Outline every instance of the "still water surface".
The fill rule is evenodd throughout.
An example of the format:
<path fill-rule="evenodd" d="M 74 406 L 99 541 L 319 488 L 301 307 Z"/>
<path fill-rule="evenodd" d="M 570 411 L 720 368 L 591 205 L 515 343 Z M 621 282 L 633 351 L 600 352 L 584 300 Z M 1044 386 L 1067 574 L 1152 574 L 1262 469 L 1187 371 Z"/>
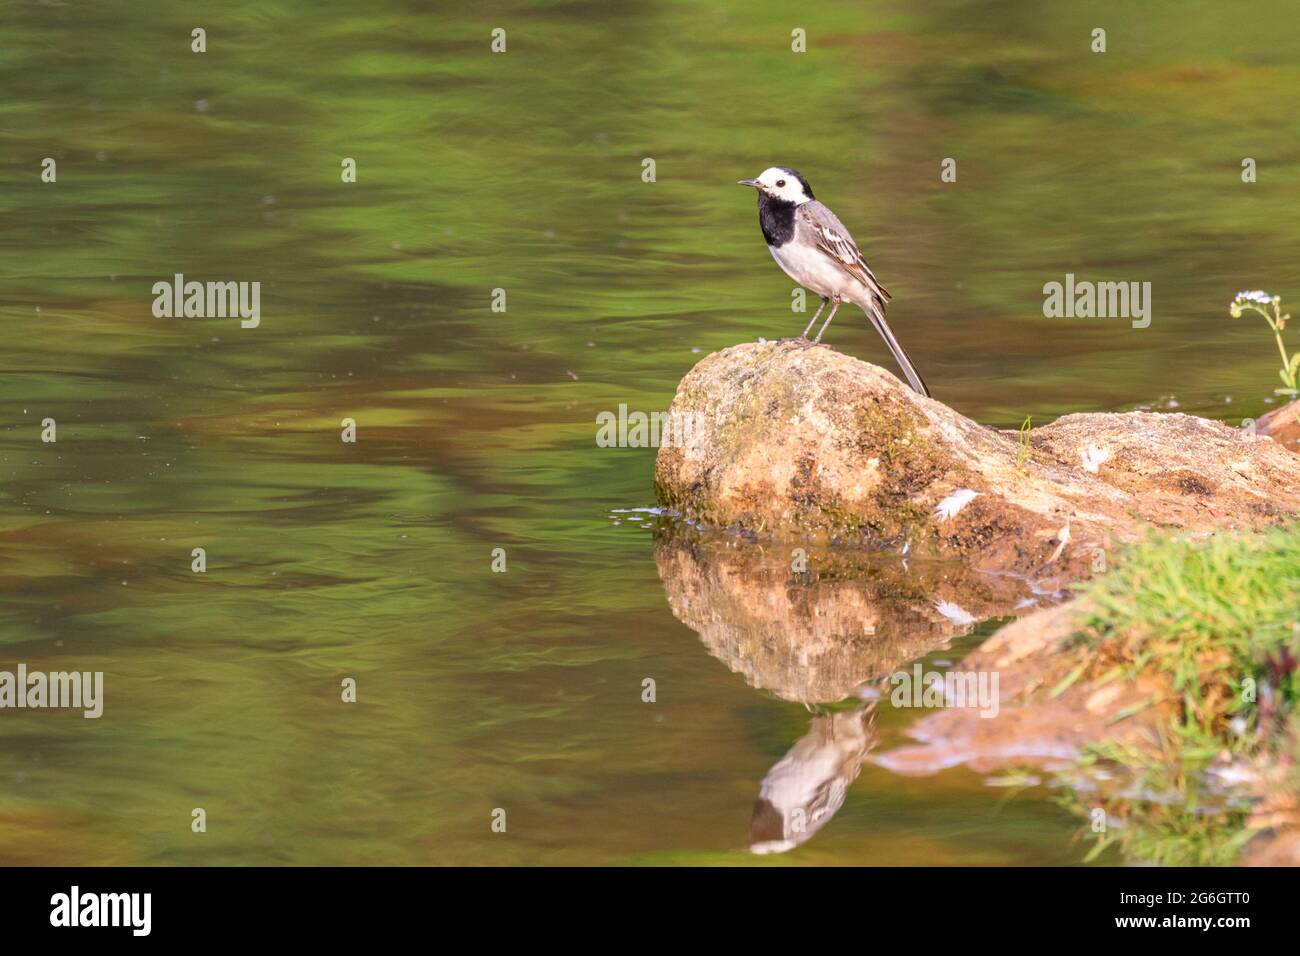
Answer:
<path fill-rule="evenodd" d="M 1264 412 L 1275 378 L 1271 342 L 1225 306 L 1242 287 L 1297 294 L 1297 39 L 1291 4 L 933 2 L 826 3 L 797 15 L 776 2 L 440 5 L 380 1 L 364 5 L 234 2 L 207 16 L 208 53 L 190 53 L 191 15 L 161 2 L 7 6 L 0 80 L 0 314 L 5 328 L 0 406 L 0 666 L 105 671 L 105 717 L 28 711 L 0 715 L 0 863 L 680 863 L 1071 864 L 1085 857 L 1080 821 L 1045 786 L 1009 793 L 965 768 L 905 779 L 871 763 L 871 754 L 903 742 L 916 713 L 863 703 L 858 684 L 914 660 L 951 664 L 997 625 L 957 628 L 934 607 L 942 570 L 905 569 L 893 556 L 855 578 L 793 593 L 768 554 L 697 549 L 638 508 L 653 507 L 653 449 L 597 449 L 598 412 L 666 409 L 678 380 L 704 354 L 737 342 L 798 333 L 789 284 L 762 248 L 751 194 L 731 184 L 777 162 L 799 168 L 848 225 L 894 299 L 889 318 L 939 398 L 981 421 L 1012 427 L 1074 411 L 1170 407 L 1235 421 Z M 749 852 L 769 836 L 755 798 L 793 764 L 843 804 L 803 845 L 777 856 Z M 1154 322 L 1043 319 L 1041 286 L 1066 275 L 1153 283 Z M 153 317 L 151 285 L 173 276 L 262 282 L 262 323 Z M 835 348 L 882 364 L 888 357 L 864 319 L 843 312 L 828 336 Z M 1110 31 L 1106 55 L 1087 51 L 1097 22 Z M 487 52 L 491 27 L 508 29 L 508 53 Z M 1240 182 L 1241 157 L 1258 159 L 1259 183 Z M 958 159 L 958 183 L 939 182 L 941 158 Z M 808 30 L 809 53 L 789 51 L 792 27 Z M 339 702 L 343 678 L 358 680 L 358 703 Z M 207 810 L 208 833 L 190 833 L 192 808 Z M 357 183 L 340 183 L 342 158 L 357 159 Z M 45 156 L 58 161 L 57 184 L 38 179 Z M 506 549 L 508 572 L 490 573 L 492 548 Z M 341 419 L 356 419 L 358 442 L 340 442 Z M 507 810 L 507 833 L 489 831 L 493 808 Z M 207 573 L 190 571 L 193 548 L 207 549 Z M 44 418 L 57 420 L 57 444 L 40 442 Z M 493 288 L 507 289 L 507 312 L 489 310 Z M 643 158 L 656 159 L 657 183 L 641 182 Z"/>

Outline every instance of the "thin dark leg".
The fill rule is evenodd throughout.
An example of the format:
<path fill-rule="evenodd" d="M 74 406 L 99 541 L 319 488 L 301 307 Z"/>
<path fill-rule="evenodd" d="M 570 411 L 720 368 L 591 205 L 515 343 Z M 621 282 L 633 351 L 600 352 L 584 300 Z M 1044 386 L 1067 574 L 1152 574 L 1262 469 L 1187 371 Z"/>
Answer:
<path fill-rule="evenodd" d="M 818 333 L 814 341 L 815 344 L 820 343 L 823 335 L 833 319 L 840 304 L 840 298 L 838 296 L 834 297 L 830 314 Z"/>
<path fill-rule="evenodd" d="M 819 307 L 814 314 L 811 320 L 800 337 L 806 339 L 809 332 L 816 323 L 819 316 L 829 299 L 828 297 L 822 297 Z"/>

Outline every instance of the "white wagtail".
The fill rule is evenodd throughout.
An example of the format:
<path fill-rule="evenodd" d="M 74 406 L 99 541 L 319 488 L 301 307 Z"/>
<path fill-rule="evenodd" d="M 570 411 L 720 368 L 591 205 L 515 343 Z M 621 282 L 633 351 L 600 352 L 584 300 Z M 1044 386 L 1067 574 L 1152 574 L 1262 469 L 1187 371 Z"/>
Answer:
<path fill-rule="evenodd" d="M 829 208 L 815 199 L 807 180 L 794 169 L 771 166 L 756 179 L 739 180 L 739 184 L 757 189 L 760 225 L 770 253 L 787 275 L 821 297 L 821 303 L 801 337 L 805 340 L 828 301 L 833 302 L 830 314 L 812 343 L 819 343 L 842 301 L 852 302 L 864 311 L 889 348 L 914 390 L 929 397 L 929 390 L 885 320 L 885 307 L 891 296 L 878 282 L 846 228 Z"/>

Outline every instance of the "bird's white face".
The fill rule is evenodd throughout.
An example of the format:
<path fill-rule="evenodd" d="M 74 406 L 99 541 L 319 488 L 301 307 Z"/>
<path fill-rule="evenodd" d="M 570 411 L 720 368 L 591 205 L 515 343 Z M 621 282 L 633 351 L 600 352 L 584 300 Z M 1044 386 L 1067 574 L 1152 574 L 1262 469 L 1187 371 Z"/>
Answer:
<path fill-rule="evenodd" d="M 751 185 L 771 197 L 798 205 L 811 201 L 812 197 L 807 192 L 798 175 L 792 174 L 789 170 L 778 167 L 770 167 L 754 180 L 743 180 L 740 184 Z"/>

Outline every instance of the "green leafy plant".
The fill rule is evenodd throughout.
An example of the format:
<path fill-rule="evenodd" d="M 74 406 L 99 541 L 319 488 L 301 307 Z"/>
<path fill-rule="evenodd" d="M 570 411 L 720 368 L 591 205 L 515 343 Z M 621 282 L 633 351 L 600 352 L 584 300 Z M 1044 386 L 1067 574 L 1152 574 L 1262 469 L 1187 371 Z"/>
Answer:
<path fill-rule="evenodd" d="M 1284 344 L 1282 333 L 1291 315 L 1281 313 L 1280 296 L 1271 295 L 1261 290 L 1239 292 L 1230 305 L 1230 315 L 1237 319 L 1248 309 L 1261 315 L 1273 331 L 1282 361 L 1282 368 L 1278 372 L 1285 386 L 1274 392 L 1295 398 L 1300 392 L 1300 351 L 1289 357 Z"/>

